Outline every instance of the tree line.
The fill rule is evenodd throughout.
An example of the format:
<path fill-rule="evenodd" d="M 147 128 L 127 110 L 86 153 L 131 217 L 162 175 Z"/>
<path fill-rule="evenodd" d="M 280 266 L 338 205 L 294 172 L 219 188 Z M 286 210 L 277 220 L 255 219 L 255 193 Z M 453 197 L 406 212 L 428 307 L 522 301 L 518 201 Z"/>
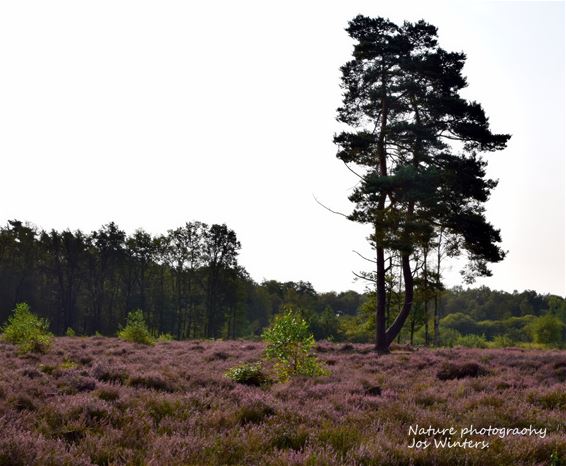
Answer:
<path fill-rule="evenodd" d="M 131 310 L 142 309 L 147 323 L 157 333 L 170 333 L 176 338 L 244 338 L 258 336 L 282 308 L 292 306 L 300 311 L 317 339 L 362 342 L 373 342 L 376 327 L 375 290 L 318 293 L 309 282 L 265 280 L 257 284 L 238 262 L 239 242 L 235 232 L 225 225 L 210 225 L 195 221 L 156 237 L 140 229 L 129 236 L 114 223 L 110 223 L 93 232 L 43 230 L 16 220 L 10 220 L 0 231 L 0 323 L 5 322 L 17 302 L 27 302 L 37 314 L 50 320 L 52 332 L 62 335 L 70 328 L 82 335 L 115 335 Z M 563 327 L 566 322 L 566 301 L 560 296 L 537 293 L 531 290 L 509 293 L 483 287 L 442 289 L 435 267 L 430 264 L 430 271 L 422 262 L 415 275 L 415 299 L 406 325 L 397 337 L 398 342 L 429 345 L 454 343 L 459 336 L 478 335 L 490 340 L 503 335 L 511 342 L 528 342 L 539 324 L 539 342 L 557 344 L 563 341 Z M 403 302 L 404 288 L 392 269 L 386 276 L 386 322 L 390 324 Z"/>
<path fill-rule="evenodd" d="M 406 325 L 397 337 L 396 342 L 415 345 L 450 346 L 456 345 L 471 346 L 485 346 L 492 344 L 507 346 L 538 344 L 554 346 L 563 346 L 566 342 L 566 300 L 560 296 L 549 294 L 541 294 L 532 290 L 508 292 L 489 289 L 486 285 L 478 288 L 465 288 L 457 286 L 439 292 L 435 295 L 437 306 L 434 314 L 427 312 L 426 300 L 428 295 L 417 289 L 416 298 Z M 375 312 L 375 294 L 369 294 L 355 315 L 341 317 L 339 327 L 343 339 L 354 342 L 373 342 L 376 325 Z M 433 319 L 436 320 L 434 339 L 429 330 L 433 328 Z M 398 303 L 400 298 L 394 296 L 391 302 Z"/>
<path fill-rule="evenodd" d="M 0 322 L 5 322 L 17 303 L 26 301 L 37 314 L 49 319 L 53 332 L 62 335 L 70 328 L 82 335 L 100 334 L 113 336 L 125 322 L 129 311 L 141 308 L 150 327 L 159 333 L 169 333 L 178 338 L 232 338 L 258 335 L 285 303 L 311 311 L 311 322 L 314 326 L 320 313 L 330 320 L 335 319 L 337 313 L 354 314 L 365 297 L 355 292 L 317 294 L 309 282 L 279 282 L 272 280 L 257 284 L 238 262 L 238 254 L 241 246 L 234 231 L 224 225 L 209 225 L 195 220 L 161 235 L 152 235 L 140 229 L 129 236 L 113 222 L 91 232 L 44 230 L 18 220 L 10 220 L 0 231 Z"/>
<path fill-rule="evenodd" d="M 249 293 L 250 279 L 236 261 L 240 245 L 235 233 L 225 225 L 207 225 L 201 222 L 193 222 L 169 231 L 165 235 L 153 236 L 141 229 L 129 236 L 113 222 L 87 234 L 81 231 L 45 231 L 12 219 L 0 232 L 0 293 L 1 319 L 5 320 L 7 311 L 17 302 L 27 302 L 38 312 L 48 317 L 55 332 L 60 334 L 71 328 L 83 334 L 113 334 L 123 322 L 129 310 L 142 308 L 153 328 L 161 332 L 169 332 L 180 338 L 202 336 L 219 338 L 226 324 L 233 334 Z"/>

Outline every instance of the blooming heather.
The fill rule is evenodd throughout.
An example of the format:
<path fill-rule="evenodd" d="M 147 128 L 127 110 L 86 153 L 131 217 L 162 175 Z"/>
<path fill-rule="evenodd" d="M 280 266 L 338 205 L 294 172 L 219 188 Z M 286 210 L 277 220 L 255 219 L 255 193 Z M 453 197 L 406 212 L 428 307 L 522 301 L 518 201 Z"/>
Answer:
<path fill-rule="evenodd" d="M 0 342 L 0 466 L 9 465 L 199 465 L 391 465 L 549 465 L 552 458 L 566 459 L 566 436 L 564 432 L 566 413 L 566 355 L 564 351 L 450 349 L 406 351 L 399 347 L 389 355 L 379 357 L 371 351 L 371 345 L 318 343 L 315 349 L 319 359 L 332 369 L 329 377 L 296 377 L 287 382 L 257 387 L 238 384 L 223 376 L 230 367 L 260 359 L 265 345 L 257 342 L 171 341 L 150 347 L 113 338 L 59 337 L 47 354 L 20 354 L 14 345 Z M 473 427 L 478 430 L 494 427 L 548 429 L 545 436 L 476 437 L 474 441 L 489 440 L 489 449 L 438 448 L 408 449 L 410 425 L 436 429 Z M 448 370 L 457 377 L 443 379 L 438 375 Z"/>

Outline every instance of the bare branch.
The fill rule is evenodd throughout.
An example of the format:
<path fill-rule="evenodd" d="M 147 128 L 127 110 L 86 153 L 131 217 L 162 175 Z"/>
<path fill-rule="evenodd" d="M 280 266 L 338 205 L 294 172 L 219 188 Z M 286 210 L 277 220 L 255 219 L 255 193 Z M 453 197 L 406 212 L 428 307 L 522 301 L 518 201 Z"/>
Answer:
<path fill-rule="evenodd" d="M 347 169 L 350 171 L 362 180 L 364 179 L 363 177 L 356 172 L 349 166 L 348 166 L 347 162 L 343 162 Z"/>
<path fill-rule="evenodd" d="M 358 255 L 358 256 L 367 261 L 375 264 L 378 263 L 374 260 L 367 258 L 358 252 L 354 250 L 352 251 Z"/>
<path fill-rule="evenodd" d="M 332 213 L 343 216 L 343 217 L 348 218 L 348 215 L 344 214 L 340 212 L 335 211 L 326 206 L 319 201 L 313 193 L 313 197 L 318 204 L 324 208 Z"/>
<path fill-rule="evenodd" d="M 418 263 L 412 272 L 412 275 L 414 278 L 418 270 L 422 269 L 424 266 L 424 262 L 419 265 Z"/>

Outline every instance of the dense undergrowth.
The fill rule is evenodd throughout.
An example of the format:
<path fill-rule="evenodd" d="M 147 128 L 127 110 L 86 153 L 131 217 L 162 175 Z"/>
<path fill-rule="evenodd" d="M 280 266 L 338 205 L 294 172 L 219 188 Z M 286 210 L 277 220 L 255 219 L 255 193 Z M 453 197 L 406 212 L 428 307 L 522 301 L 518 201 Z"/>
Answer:
<path fill-rule="evenodd" d="M 566 411 L 566 352 L 554 351 L 452 349 L 401 351 L 378 357 L 371 350 L 371 345 L 319 343 L 315 348 L 317 356 L 332 372 L 326 377 L 296 377 L 285 383 L 241 385 L 223 376 L 229 368 L 261 359 L 265 346 L 257 342 L 174 341 L 147 346 L 104 337 L 59 337 L 48 352 L 22 355 L 14 345 L 0 342 L 0 465 L 208 465 L 229 464 L 252 465 L 482 465 L 543 465 L 558 464 L 566 458 L 566 437 L 563 430 Z M 543 439 L 536 437 L 492 439 L 489 449 L 430 449 L 419 451 L 407 448 L 409 425 L 464 426 L 547 427 L 548 435 Z"/>

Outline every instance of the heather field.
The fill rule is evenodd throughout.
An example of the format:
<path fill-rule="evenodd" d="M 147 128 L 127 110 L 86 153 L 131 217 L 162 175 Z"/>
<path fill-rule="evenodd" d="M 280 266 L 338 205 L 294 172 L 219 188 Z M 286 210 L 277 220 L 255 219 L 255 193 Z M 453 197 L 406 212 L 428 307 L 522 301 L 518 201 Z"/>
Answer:
<path fill-rule="evenodd" d="M 262 358 L 263 344 L 256 342 L 171 341 L 149 347 L 103 337 L 59 337 L 47 354 L 19 355 L 14 346 L 0 342 L 0 465 L 224 465 L 414 465 L 559 465 L 566 457 L 566 355 L 565 351 L 446 349 L 409 351 L 399 347 L 390 355 L 377 357 L 368 345 L 318 343 L 316 352 L 332 373 L 329 377 L 295 378 L 288 382 L 259 387 L 238 384 L 223 376 L 227 369 L 237 364 Z M 510 427 L 548 429 L 545 436 L 470 436 L 472 440 L 489 442 L 487 447 L 409 449 L 412 440 L 431 440 L 430 435 L 409 436 L 409 427 L 417 425 L 427 427 Z"/>

